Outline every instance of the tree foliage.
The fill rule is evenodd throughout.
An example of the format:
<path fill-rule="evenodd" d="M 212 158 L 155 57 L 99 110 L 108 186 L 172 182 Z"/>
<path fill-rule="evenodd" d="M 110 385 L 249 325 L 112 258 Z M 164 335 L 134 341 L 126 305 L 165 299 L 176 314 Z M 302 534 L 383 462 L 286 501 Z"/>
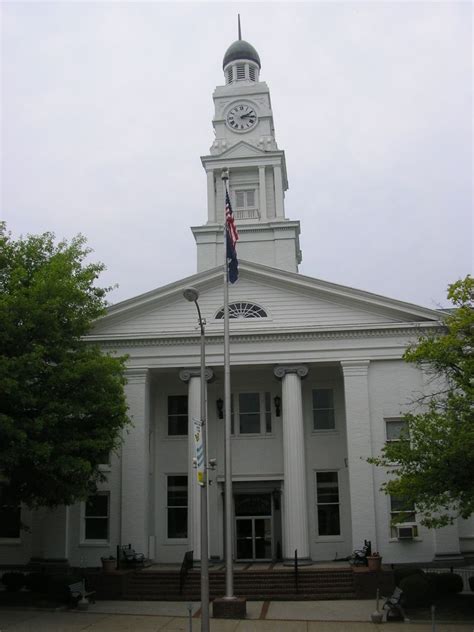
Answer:
<path fill-rule="evenodd" d="M 421 367 L 430 374 L 433 392 L 420 400 L 423 411 L 405 415 L 404 419 L 407 423 L 407 431 L 400 441 L 387 443 L 380 457 L 369 460 L 374 464 L 388 468 L 390 480 L 381 487 L 387 493 L 407 500 L 407 506 L 414 504 L 423 524 L 429 527 L 440 527 L 452 523 L 456 517 L 468 518 L 474 511 L 474 340 L 474 280 L 471 275 L 448 286 L 448 297 L 454 306 L 445 318 L 443 331 L 421 337 L 418 342 L 407 349 L 404 359 Z"/>
<path fill-rule="evenodd" d="M 56 244 L 54 234 L 48 233 L 14 240 L 2 223 L 0 227 L 0 477 L 9 497 L 32 507 L 69 504 L 86 497 L 103 477 L 98 466 L 107 454 L 117 446 L 121 429 L 128 423 L 126 403 L 124 393 L 124 359 L 105 355 L 97 346 L 86 343 L 83 337 L 90 329 L 94 320 L 105 312 L 107 288 L 96 287 L 95 283 L 104 265 L 86 262 L 90 252 L 82 235 Z"/>

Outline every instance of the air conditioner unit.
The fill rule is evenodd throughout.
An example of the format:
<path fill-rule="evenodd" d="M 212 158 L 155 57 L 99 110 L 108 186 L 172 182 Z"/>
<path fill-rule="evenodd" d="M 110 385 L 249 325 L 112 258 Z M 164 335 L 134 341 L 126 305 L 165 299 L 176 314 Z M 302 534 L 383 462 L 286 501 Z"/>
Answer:
<path fill-rule="evenodd" d="M 397 532 L 397 538 L 400 540 L 411 540 L 417 536 L 417 526 L 413 524 L 400 524 L 396 526 Z"/>

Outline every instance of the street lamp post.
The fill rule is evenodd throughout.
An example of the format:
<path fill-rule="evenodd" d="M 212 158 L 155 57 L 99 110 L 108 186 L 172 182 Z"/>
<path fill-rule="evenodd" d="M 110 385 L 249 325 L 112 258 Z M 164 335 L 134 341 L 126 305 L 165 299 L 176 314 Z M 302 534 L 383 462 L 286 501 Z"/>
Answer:
<path fill-rule="evenodd" d="M 198 301 L 199 291 L 191 287 L 184 290 L 183 295 L 185 299 L 195 304 L 197 310 L 200 329 L 200 340 L 201 344 L 200 355 L 200 410 L 202 443 L 203 449 L 204 467 L 200 498 L 201 520 L 201 530 L 200 535 L 201 547 L 201 632 L 209 632 L 209 576 L 208 553 L 208 516 L 207 512 L 208 498 L 207 456 L 206 435 L 206 389 L 205 366 L 205 322 L 202 317 Z"/>

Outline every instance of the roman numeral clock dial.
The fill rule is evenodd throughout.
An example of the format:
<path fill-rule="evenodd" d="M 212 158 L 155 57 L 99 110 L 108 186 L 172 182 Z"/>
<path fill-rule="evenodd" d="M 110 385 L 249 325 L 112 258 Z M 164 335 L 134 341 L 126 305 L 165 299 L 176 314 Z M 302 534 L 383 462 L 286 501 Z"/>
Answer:
<path fill-rule="evenodd" d="M 257 122 L 257 117 L 254 107 L 244 103 L 239 103 L 232 107 L 232 108 L 228 113 L 226 119 L 226 123 L 232 130 L 240 132 L 246 132 L 253 128 Z"/>

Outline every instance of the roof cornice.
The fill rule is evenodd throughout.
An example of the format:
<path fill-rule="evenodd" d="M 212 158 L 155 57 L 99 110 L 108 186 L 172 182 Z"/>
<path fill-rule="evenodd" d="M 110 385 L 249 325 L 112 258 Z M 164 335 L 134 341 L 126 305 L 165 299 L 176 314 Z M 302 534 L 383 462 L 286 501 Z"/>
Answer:
<path fill-rule="evenodd" d="M 288 341 L 321 340 L 336 340 L 347 339 L 401 337 L 417 336 L 444 330 L 438 323 L 409 323 L 405 325 L 397 323 L 391 324 L 346 327 L 342 328 L 306 329 L 296 331 L 289 329 L 274 331 L 255 331 L 230 333 L 230 339 L 232 343 L 246 343 Z M 200 337 L 195 334 L 179 334 L 175 331 L 165 334 L 151 335 L 147 333 L 139 333 L 124 335 L 89 335 L 85 337 L 86 341 L 100 344 L 104 348 L 164 346 L 173 346 L 195 344 L 200 343 Z M 224 340 L 223 333 L 206 332 L 206 345 L 222 345 Z"/>

